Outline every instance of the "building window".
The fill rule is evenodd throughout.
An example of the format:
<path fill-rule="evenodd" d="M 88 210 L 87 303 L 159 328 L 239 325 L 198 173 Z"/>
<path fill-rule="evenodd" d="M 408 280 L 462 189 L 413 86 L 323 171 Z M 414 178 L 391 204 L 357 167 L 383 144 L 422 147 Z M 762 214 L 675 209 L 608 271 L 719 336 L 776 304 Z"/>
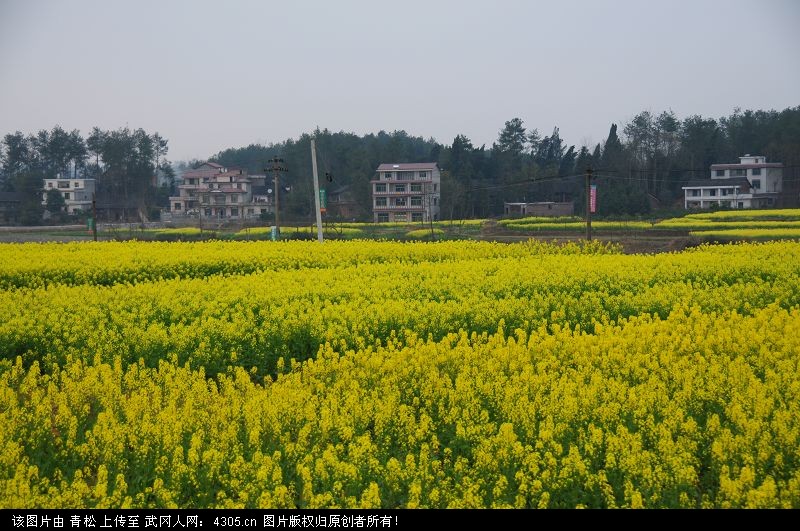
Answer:
<path fill-rule="evenodd" d="M 418 184 L 411 184 L 410 187 L 410 191 L 413 192 L 418 192 L 416 193 L 422 192 L 422 185 L 417 183 Z"/>
<path fill-rule="evenodd" d="M 379 197 L 375 198 L 375 206 L 378 207 L 383 207 L 387 206 L 387 198 L 385 197 Z"/>
<path fill-rule="evenodd" d="M 254 213 L 254 209 L 252 208 L 248 208 L 248 215 L 253 215 Z"/>
<path fill-rule="evenodd" d="M 716 170 L 715 174 L 716 174 L 717 177 L 724 177 L 725 175 L 725 170 Z"/>
<path fill-rule="evenodd" d="M 435 182 L 433 185 L 433 191 L 436 192 L 438 187 L 438 186 Z"/>
<path fill-rule="evenodd" d="M 388 213 L 379 213 L 377 216 L 377 221 L 380 222 L 387 222 L 389 221 L 389 217 Z"/>
<path fill-rule="evenodd" d="M 692 197 L 696 197 L 700 195 L 700 191 L 695 189 L 690 191 Z"/>
<path fill-rule="evenodd" d="M 265 214 L 267 213 L 267 209 L 265 208 L 261 208 L 260 211 L 261 214 Z"/>
<path fill-rule="evenodd" d="M 57 186 L 58 188 L 62 189 L 66 189 L 70 187 L 70 185 L 68 181 L 58 181 Z"/>
<path fill-rule="evenodd" d="M 210 195 L 208 194 L 203 194 L 202 197 L 202 201 L 205 203 L 209 203 L 210 201 Z"/>
<path fill-rule="evenodd" d="M 220 194 L 221 195 L 215 195 L 214 198 L 214 203 L 217 204 L 225 204 L 225 196 Z"/>
<path fill-rule="evenodd" d="M 73 187 L 75 188 L 79 188 L 81 187 L 79 182 L 73 182 Z"/>
<path fill-rule="evenodd" d="M 68 192 L 66 192 L 62 195 L 64 195 L 64 199 L 66 200 L 70 200 L 70 193 Z"/>
<path fill-rule="evenodd" d="M 238 203 L 238 199 L 239 199 L 238 195 L 234 194 L 233 194 L 229 197 L 231 197 L 231 203 Z"/>
<path fill-rule="evenodd" d="M 742 202 L 738 202 L 738 208 L 740 208 L 740 209 L 744 207 L 744 203 Z"/>
<path fill-rule="evenodd" d="M 722 196 L 726 196 L 729 195 L 729 190 L 727 189 L 721 189 L 721 194 Z"/>
<path fill-rule="evenodd" d="M 398 184 L 394 185 L 394 192 L 397 193 L 405 193 L 406 189 L 406 185 L 404 184 Z"/>
<path fill-rule="evenodd" d="M 710 189 L 709 191 L 709 195 L 712 196 L 716 196 L 716 189 Z"/>
<path fill-rule="evenodd" d="M 741 177 L 746 176 L 746 169 L 732 169 L 730 175 L 732 177 Z"/>
<path fill-rule="evenodd" d="M 752 187 L 756 190 L 760 190 L 760 179 L 752 179 Z"/>
<path fill-rule="evenodd" d="M 392 176 L 392 172 L 385 172 L 384 175 L 384 179 L 387 180 L 391 180 Z"/>
<path fill-rule="evenodd" d="M 53 188 L 53 184 L 52 182 L 48 182 L 47 184 L 47 188 Z"/>
<path fill-rule="evenodd" d="M 414 174 L 414 172 L 410 171 L 403 171 L 401 172 L 397 172 L 397 180 L 413 180 Z"/>
<path fill-rule="evenodd" d="M 422 222 L 423 220 L 423 213 L 421 212 L 413 212 L 411 215 L 411 221 L 414 222 Z"/>
<path fill-rule="evenodd" d="M 772 206 L 774 202 L 773 198 L 768 198 L 767 200 L 767 204 L 771 206 Z"/>
<path fill-rule="evenodd" d="M 433 199 L 433 204 L 434 206 L 438 206 L 438 199 L 439 198 L 435 197 Z"/>
<path fill-rule="evenodd" d="M 411 197 L 410 202 L 411 206 L 422 206 L 422 197 Z"/>
<path fill-rule="evenodd" d="M 761 175 L 761 168 L 755 168 L 751 170 L 751 175 L 755 176 L 760 175 Z"/>
<path fill-rule="evenodd" d="M 405 212 L 398 212 L 400 213 L 395 213 L 394 218 L 395 221 L 406 221 L 408 220 L 407 213 Z"/>
<path fill-rule="evenodd" d="M 419 178 L 422 179 L 426 179 L 427 177 L 427 172 L 425 171 L 420 171 L 419 174 Z"/>
<path fill-rule="evenodd" d="M 174 210 L 181 210 L 181 203 L 174 203 Z"/>
<path fill-rule="evenodd" d="M 377 183 L 379 184 L 375 184 L 375 192 L 378 193 L 385 193 L 387 190 L 387 185 L 384 183 Z"/>
<path fill-rule="evenodd" d="M 399 197 L 394 199 L 394 206 L 406 206 L 407 202 L 405 197 Z"/>
<path fill-rule="evenodd" d="M 231 209 L 231 217 L 237 217 L 238 215 L 238 208 L 234 207 L 232 208 Z"/>

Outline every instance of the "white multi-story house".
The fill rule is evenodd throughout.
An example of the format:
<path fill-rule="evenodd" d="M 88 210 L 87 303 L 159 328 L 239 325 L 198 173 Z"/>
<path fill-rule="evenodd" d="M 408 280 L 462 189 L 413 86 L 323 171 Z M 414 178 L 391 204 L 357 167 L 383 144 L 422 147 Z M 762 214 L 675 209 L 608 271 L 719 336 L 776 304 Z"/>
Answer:
<path fill-rule="evenodd" d="M 213 162 L 207 162 L 195 169 L 187 171 L 182 175 L 182 183 L 178 185 L 179 195 L 170 197 L 171 212 L 173 217 L 190 216 L 221 219 L 255 219 L 262 215 L 272 212 L 272 197 L 264 185 L 265 176 L 250 176 L 243 170 L 226 168 Z"/>
<path fill-rule="evenodd" d="M 691 181 L 682 187 L 685 194 L 684 202 L 686 209 L 697 208 L 709 208 L 713 206 L 735 208 L 760 208 L 777 206 L 783 186 L 783 163 L 767 163 L 764 156 L 752 156 L 748 154 L 741 157 L 739 164 L 715 164 L 710 167 L 710 179 Z"/>
<path fill-rule="evenodd" d="M 74 179 L 62 178 L 60 174 L 56 179 L 44 179 L 44 187 L 42 197 L 42 204 L 46 206 L 48 193 L 51 190 L 55 190 L 60 193 L 64 200 L 64 211 L 71 214 L 91 211 L 93 195 L 96 191 L 96 186 L 95 179 L 73 178 Z"/>
<path fill-rule="evenodd" d="M 437 163 L 399 163 L 395 164 L 381 164 L 376 171 L 376 178 L 371 181 L 372 193 L 373 218 L 375 222 L 425 222 L 438 220 L 440 211 L 440 191 L 441 173 Z"/>

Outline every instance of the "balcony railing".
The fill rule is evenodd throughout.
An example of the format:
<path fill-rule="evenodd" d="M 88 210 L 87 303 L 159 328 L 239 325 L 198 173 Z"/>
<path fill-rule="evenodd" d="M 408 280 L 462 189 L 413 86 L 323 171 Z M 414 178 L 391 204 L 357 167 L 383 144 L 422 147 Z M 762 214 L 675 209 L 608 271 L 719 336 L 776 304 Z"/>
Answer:
<path fill-rule="evenodd" d="M 392 205 L 388 205 L 382 206 L 374 205 L 374 210 L 377 211 L 392 210 L 390 211 L 401 210 L 405 210 L 409 211 L 413 210 L 417 210 L 421 211 L 426 209 L 424 205 L 413 206 L 411 205 L 402 206 Z"/>

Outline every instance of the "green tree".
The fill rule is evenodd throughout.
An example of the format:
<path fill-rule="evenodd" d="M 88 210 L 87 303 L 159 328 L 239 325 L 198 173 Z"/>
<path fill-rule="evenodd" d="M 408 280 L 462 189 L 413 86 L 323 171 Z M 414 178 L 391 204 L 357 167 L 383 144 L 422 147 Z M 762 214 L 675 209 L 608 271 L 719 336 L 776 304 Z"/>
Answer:
<path fill-rule="evenodd" d="M 42 180 L 39 173 L 31 170 L 26 170 L 15 174 L 10 179 L 11 189 L 19 193 L 22 197 L 19 207 L 18 218 L 21 224 L 26 225 L 37 225 L 41 223 L 44 210 L 41 193 L 42 185 Z"/>
<path fill-rule="evenodd" d="M 523 122 L 519 117 L 505 122 L 504 128 L 500 131 L 497 144 L 498 149 L 513 156 L 519 156 L 524 152 L 527 140 L 526 131 L 524 127 Z"/>
<path fill-rule="evenodd" d="M 54 189 L 48 189 L 46 196 L 46 210 L 52 214 L 61 213 L 66 205 L 65 200 L 63 196 L 58 190 Z"/>
<path fill-rule="evenodd" d="M 6 180 L 30 168 L 31 162 L 31 146 L 28 138 L 22 133 L 18 131 L 12 134 L 7 134 L 3 137 L 2 146 L 2 157 L 1 161 L 2 172 Z"/>

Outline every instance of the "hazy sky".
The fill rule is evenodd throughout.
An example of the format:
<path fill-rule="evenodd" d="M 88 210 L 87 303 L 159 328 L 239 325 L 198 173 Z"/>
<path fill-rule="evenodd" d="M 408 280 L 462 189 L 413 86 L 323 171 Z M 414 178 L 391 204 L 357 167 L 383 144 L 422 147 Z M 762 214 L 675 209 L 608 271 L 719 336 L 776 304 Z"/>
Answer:
<path fill-rule="evenodd" d="M 604 139 L 612 122 L 624 123 L 640 111 L 671 109 L 681 118 L 694 114 L 717 118 L 729 114 L 735 107 L 780 110 L 800 103 L 800 0 L 538 1 L 338 0 L 334 1 L 0 0 L 0 135 L 19 130 L 27 133 L 59 125 L 88 133 L 94 125 L 108 130 L 126 126 L 160 133 L 169 140 L 169 159 L 205 158 L 224 148 L 281 141 L 319 127 L 358 133 L 400 130 L 449 144 L 456 134 L 465 134 L 477 145 L 491 145 L 506 120 L 518 117 L 547 135 L 557 125 L 568 144 L 593 144 Z"/>

